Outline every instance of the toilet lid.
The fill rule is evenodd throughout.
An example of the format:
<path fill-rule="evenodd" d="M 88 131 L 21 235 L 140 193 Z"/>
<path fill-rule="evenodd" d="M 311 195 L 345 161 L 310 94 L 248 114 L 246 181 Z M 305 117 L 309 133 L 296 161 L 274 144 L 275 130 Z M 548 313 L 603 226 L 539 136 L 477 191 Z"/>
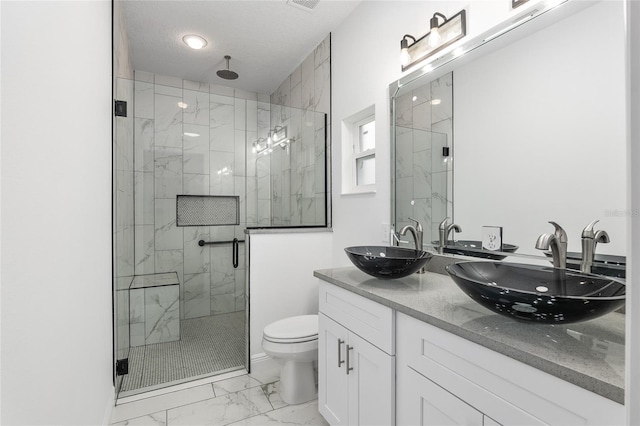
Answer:
<path fill-rule="evenodd" d="M 318 331 L 318 315 L 303 315 L 283 319 L 272 323 L 268 325 L 264 328 L 264 337 L 269 340 L 276 341 L 293 341 L 310 340 L 317 337 Z"/>

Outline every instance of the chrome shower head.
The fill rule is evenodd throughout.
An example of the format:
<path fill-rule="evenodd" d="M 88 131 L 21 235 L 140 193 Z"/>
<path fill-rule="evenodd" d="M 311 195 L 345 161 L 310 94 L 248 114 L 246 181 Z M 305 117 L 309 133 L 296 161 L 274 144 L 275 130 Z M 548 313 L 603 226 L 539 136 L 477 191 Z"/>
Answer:
<path fill-rule="evenodd" d="M 237 79 L 239 75 L 235 72 L 230 70 L 229 67 L 229 62 L 231 58 L 229 55 L 225 55 L 225 59 L 227 64 L 227 69 L 219 70 L 216 73 L 219 77 L 224 79 L 231 80 Z"/>

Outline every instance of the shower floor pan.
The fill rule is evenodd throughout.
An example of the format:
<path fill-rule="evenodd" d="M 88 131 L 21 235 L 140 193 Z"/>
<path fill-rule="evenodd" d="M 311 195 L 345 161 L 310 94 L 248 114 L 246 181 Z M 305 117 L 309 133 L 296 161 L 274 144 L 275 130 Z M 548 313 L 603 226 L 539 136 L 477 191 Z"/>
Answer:
<path fill-rule="evenodd" d="M 236 312 L 186 320 L 181 320 L 181 337 L 179 341 L 131 347 L 129 357 L 129 374 L 124 376 L 119 396 L 120 398 L 199 378 L 213 375 L 239 368 L 244 368 L 245 356 L 245 311 Z"/>

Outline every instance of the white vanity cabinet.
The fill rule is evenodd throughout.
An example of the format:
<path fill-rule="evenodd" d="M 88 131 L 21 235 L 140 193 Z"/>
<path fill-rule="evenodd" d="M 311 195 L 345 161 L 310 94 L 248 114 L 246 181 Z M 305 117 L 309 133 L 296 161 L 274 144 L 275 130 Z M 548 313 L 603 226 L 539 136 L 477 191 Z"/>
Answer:
<path fill-rule="evenodd" d="M 614 402 L 529 366 L 426 323 L 398 312 L 396 316 L 397 374 L 397 425 L 404 425 L 620 425 L 624 424 L 624 407 Z"/>
<path fill-rule="evenodd" d="M 454 425 L 477 426 L 548 425 L 623 425 L 625 421 L 625 407 L 619 403 L 462 337 L 466 330 L 448 319 L 435 319 L 427 313 L 416 312 L 417 317 L 425 316 L 429 321 L 438 321 L 438 327 L 401 312 L 407 301 L 407 297 L 388 305 L 383 296 L 368 288 L 372 298 L 363 296 L 321 280 L 319 284 L 319 390 L 318 401 L 319 411 L 331 425 L 368 425 L 429 426 Z M 409 298 L 421 297 L 417 292 L 409 294 Z M 401 310 L 396 311 L 388 306 L 396 306 Z M 458 327 L 453 331 L 447 331 L 448 327 Z M 534 353 L 532 361 L 539 362 Z M 520 350 L 516 344 L 511 350 Z"/>
<path fill-rule="evenodd" d="M 318 401 L 319 411 L 331 425 L 395 425 L 394 401 L 395 397 L 395 364 L 393 330 L 394 314 L 391 309 L 327 283 L 320 282 L 319 347 L 318 369 L 319 375 L 319 390 Z"/>

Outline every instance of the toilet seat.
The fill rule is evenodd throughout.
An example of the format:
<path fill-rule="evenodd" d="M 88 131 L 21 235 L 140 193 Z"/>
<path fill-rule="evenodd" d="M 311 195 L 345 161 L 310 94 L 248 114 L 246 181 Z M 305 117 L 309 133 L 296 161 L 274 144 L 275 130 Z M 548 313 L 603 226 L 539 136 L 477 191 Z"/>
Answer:
<path fill-rule="evenodd" d="M 274 343 L 286 344 L 303 343 L 318 340 L 318 336 L 316 335 L 303 338 L 293 339 L 279 339 L 271 337 L 265 335 L 263 338 L 265 340 Z"/>
<path fill-rule="evenodd" d="M 288 344 L 308 342 L 313 341 L 318 339 L 318 315 L 303 315 L 283 319 L 270 324 L 264 328 L 263 339 L 275 343 Z"/>

